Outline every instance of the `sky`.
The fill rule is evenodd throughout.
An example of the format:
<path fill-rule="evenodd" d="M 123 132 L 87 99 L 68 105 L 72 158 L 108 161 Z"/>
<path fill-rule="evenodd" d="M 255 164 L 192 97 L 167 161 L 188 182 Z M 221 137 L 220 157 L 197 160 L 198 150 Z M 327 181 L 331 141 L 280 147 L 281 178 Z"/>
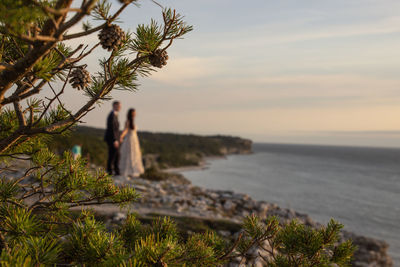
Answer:
<path fill-rule="evenodd" d="M 121 125 L 125 120 L 126 109 L 133 107 L 137 110 L 136 124 L 140 130 L 181 133 L 238 135 L 259 142 L 376 146 L 400 147 L 400 17 L 400 1 L 384 0 L 256 0 L 248 1 L 226 0 L 158 0 L 162 6 L 176 9 L 195 29 L 183 39 L 176 41 L 168 51 L 170 58 L 166 67 L 149 77 L 140 79 L 140 90 L 134 93 L 121 91 L 113 93 L 113 98 L 121 101 L 123 108 L 120 115 Z M 142 0 L 139 7 L 132 6 L 122 16 L 120 26 L 125 30 L 134 30 L 139 23 L 148 23 L 151 17 L 161 22 L 161 8 L 149 0 Z M 106 117 L 111 108 L 111 102 L 105 102 L 83 118 L 87 125 L 104 128 Z M 106 56 L 107 52 L 99 48 L 87 60 L 89 71 L 96 72 L 98 58 Z M 72 90 L 65 95 L 65 100 L 72 103 L 72 108 L 77 108 L 85 99 L 80 93 Z M 78 41 L 93 44 L 97 42 L 97 34 Z M 115 1 L 115 9 L 120 5 Z"/>

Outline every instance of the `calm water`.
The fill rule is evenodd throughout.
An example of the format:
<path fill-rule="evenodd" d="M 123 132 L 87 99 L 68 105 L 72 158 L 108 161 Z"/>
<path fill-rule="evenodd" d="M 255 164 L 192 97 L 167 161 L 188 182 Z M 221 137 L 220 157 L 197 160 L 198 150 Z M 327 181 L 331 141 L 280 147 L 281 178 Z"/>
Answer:
<path fill-rule="evenodd" d="M 251 155 L 240 155 L 230 156 L 226 159 L 212 160 L 207 170 L 197 171 L 187 171 L 183 173 L 193 184 L 210 188 L 221 189 L 227 189 L 248 194 L 256 199 L 276 203 L 282 207 L 291 208 L 297 211 L 309 214 L 314 220 L 326 224 L 332 217 L 344 224 L 346 229 L 364 235 L 386 240 L 390 245 L 390 252 L 395 262 L 395 266 L 400 266 L 400 149 L 363 148 L 295 145 L 256 144 L 252 147 L 255 153 Z"/>

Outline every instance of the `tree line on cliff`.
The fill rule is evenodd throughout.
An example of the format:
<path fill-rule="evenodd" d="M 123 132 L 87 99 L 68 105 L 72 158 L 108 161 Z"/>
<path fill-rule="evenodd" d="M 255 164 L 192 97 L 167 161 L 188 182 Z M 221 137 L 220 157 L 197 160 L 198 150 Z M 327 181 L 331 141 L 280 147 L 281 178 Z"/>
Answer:
<path fill-rule="evenodd" d="M 231 136 L 203 136 L 191 134 L 159 133 L 155 133 L 143 131 L 139 131 L 138 134 L 143 155 L 153 155 L 157 164 L 162 168 L 173 167 L 179 167 L 195 165 L 199 165 L 203 158 L 209 156 L 223 156 L 228 153 L 251 153 L 252 142 L 249 140 Z M 107 155 L 107 147 L 103 140 L 104 134 L 104 129 L 82 126 L 77 126 L 67 134 L 60 136 L 54 136 L 48 141 L 48 145 L 51 150 L 60 154 L 71 149 L 73 145 L 82 144 L 83 156 L 88 159 L 97 166 L 105 166 Z"/>

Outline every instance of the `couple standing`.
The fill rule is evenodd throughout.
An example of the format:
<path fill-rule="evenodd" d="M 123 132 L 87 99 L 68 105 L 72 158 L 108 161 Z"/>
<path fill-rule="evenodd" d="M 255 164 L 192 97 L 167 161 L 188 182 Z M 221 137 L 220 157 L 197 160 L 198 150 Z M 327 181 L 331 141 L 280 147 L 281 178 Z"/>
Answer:
<path fill-rule="evenodd" d="M 118 114 L 121 108 L 121 103 L 118 101 L 114 101 L 112 105 L 113 109 L 110 113 L 107 119 L 107 126 L 104 139 L 108 146 L 108 151 L 107 172 L 111 175 L 121 175 L 125 177 L 137 177 L 144 172 L 140 147 L 137 133 L 137 129 L 135 125 L 134 120 L 136 114 L 135 109 L 129 109 L 124 129 L 122 133 L 119 132 L 120 125 L 118 119 Z"/>

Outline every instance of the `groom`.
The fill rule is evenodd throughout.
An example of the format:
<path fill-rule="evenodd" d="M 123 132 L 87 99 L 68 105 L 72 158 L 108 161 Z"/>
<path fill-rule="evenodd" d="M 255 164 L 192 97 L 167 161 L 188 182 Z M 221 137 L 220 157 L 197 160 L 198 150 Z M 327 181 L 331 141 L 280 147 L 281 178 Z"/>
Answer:
<path fill-rule="evenodd" d="M 119 147 L 120 133 L 119 128 L 118 113 L 121 108 L 121 103 L 118 101 L 114 101 L 112 105 L 113 109 L 108 116 L 107 121 L 107 126 L 105 134 L 104 139 L 108 146 L 108 153 L 107 170 L 108 174 L 112 175 L 114 170 L 114 175 L 120 175 L 119 164 Z"/>

